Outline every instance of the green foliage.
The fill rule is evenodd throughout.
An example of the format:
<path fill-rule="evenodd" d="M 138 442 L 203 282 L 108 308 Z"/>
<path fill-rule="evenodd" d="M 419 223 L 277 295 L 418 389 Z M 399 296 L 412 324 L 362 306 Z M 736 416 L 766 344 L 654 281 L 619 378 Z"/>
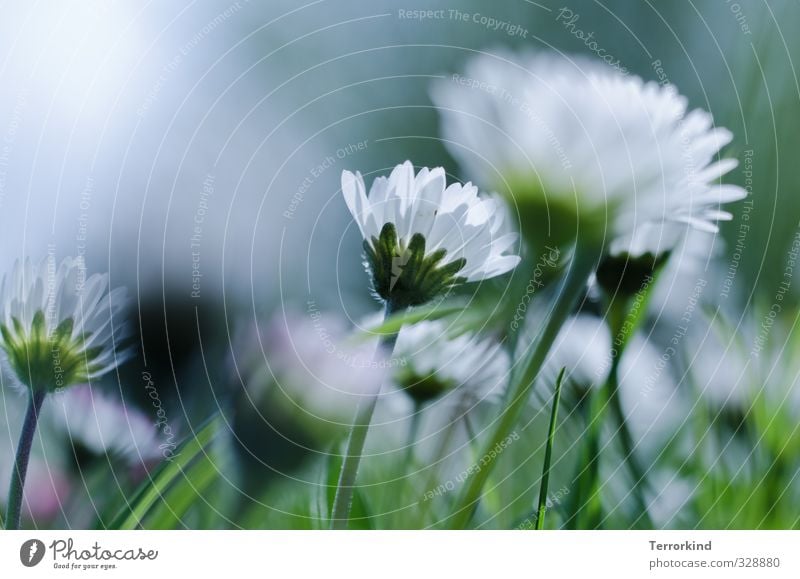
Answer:
<path fill-rule="evenodd" d="M 179 446 L 172 459 L 164 462 L 150 475 L 133 497 L 117 515 L 107 528 L 127 530 L 138 529 L 170 529 L 184 526 L 182 518 L 194 505 L 206 501 L 205 493 L 215 481 L 222 477 L 224 465 L 212 450 L 213 443 L 220 437 L 222 421 L 220 417 L 216 416 L 205 423 L 202 427 Z"/>

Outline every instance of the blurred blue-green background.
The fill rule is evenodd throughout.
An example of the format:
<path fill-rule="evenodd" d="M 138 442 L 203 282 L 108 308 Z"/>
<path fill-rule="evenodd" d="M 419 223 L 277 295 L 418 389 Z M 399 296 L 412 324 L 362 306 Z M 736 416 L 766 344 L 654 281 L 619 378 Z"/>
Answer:
<path fill-rule="evenodd" d="M 740 219 L 743 204 L 732 205 L 733 221 L 723 225 L 722 263 L 736 264 L 735 285 L 771 297 L 781 279 L 786 251 L 800 226 L 800 203 L 794 200 L 800 185 L 800 82 L 798 76 L 800 5 L 797 1 L 586 0 L 477 2 L 299 1 L 46 1 L 5 5 L 0 34 L 0 271 L 7 271 L 17 258 L 85 254 L 89 271 L 111 271 L 112 285 L 127 285 L 136 300 L 130 319 L 138 334 L 139 357 L 122 369 L 122 381 L 139 384 L 141 371 L 151 371 L 165 401 L 177 415 L 202 419 L 219 403 L 218 392 L 230 368 L 206 361 L 225 358 L 236 322 L 289 306 L 339 310 L 355 320 L 376 309 L 361 262 L 361 239 L 342 200 L 338 185 L 342 169 L 378 174 L 409 158 L 417 165 L 443 165 L 455 179 L 462 175 L 439 139 L 439 120 L 427 92 L 432 79 L 459 71 L 476 51 L 506 47 L 605 55 L 644 79 L 674 83 L 694 107 L 706 109 L 736 136 L 725 152 L 741 163 L 725 180 L 747 187 L 753 207 L 746 223 Z"/>

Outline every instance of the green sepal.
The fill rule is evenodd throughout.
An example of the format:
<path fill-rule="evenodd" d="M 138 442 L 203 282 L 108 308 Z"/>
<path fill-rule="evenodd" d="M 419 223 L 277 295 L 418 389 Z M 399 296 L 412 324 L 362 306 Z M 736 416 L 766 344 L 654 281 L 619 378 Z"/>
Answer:
<path fill-rule="evenodd" d="M 439 249 L 426 256 L 426 241 L 423 235 L 417 233 L 412 236 L 405 248 L 398 242 L 396 229 L 394 223 L 386 223 L 378 236 L 364 242 L 366 263 L 372 275 L 372 283 L 375 294 L 385 301 L 390 302 L 397 308 L 422 305 L 445 293 L 454 286 L 464 282 L 465 278 L 455 275 L 466 266 L 466 260 L 462 258 L 441 266 L 447 254 L 446 250 Z"/>
<path fill-rule="evenodd" d="M 88 381 L 89 377 L 101 369 L 101 365 L 95 363 L 103 351 L 103 347 L 84 348 L 88 334 L 73 337 L 74 321 L 71 317 L 63 320 L 52 332 L 48 332 L 44 310 L 39 309 L 34 315 L 28 328 L 16 317 L 11 318 L 11 329 L 5 324 L 0 324 L 1 347 L 5 351 L 10 365 L 20 382 L 32 390 L 49 392 L 72 385 Z"/>

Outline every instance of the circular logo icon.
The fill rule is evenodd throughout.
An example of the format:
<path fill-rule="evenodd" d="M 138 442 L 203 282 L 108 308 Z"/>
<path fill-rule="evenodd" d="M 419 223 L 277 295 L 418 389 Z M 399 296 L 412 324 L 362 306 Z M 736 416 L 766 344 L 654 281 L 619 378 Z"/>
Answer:
<path fill-rule="evenodd" d="M 43 542 L 37 539 L 30 539 L 23 543 L 20 549 L 20 559 L 23 565 L 27 567 L 33 567 L 40 563 L 45 554 L 45 546 Z"/>

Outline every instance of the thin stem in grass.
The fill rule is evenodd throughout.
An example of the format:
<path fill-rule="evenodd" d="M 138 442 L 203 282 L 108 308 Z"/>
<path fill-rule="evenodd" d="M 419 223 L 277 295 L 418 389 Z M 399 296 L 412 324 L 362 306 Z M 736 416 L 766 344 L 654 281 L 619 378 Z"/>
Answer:
<path fill-rule="evenodd" d="M 558 411 L 562 384 L 566 368 L 561 369 L 556 382 L 546 446 L 544 460 L 540 489 L 536 529 L 541 531 L 544 527 L 544 521 L 547 508 L 547 498 L 553 442 L 556 428 Z"/>
<path fill-rule="evenodd" d="M 664 260 L 661 260 L 652 267 L 652 272 L 643 276 L 635 293 L 630 290 L 620 292 L 616 295 L 610 295 L 607 310 L 608 318 L 612 333 L 611 365 L 604 389 L 613 417 L 617 424 L 617 432 L 622 446 L 624 463 L 633 480 L 631 491 L 634 498 L 639 515 L 638 519 L 642 519 L 648 527 L 652 529 L 652 523 L 647 507 L 643 486 L 646 482 L 644 470 L 641 466 L 635 453 L 636 445 L 623 409 L 619 389 L 619 367 L 623 354 L 645 317 L 652 291 Z M 601 421 L 604 411 L 602 405 L 593 420 Z"/>
<path fill-rule="evenodd" d="M 639 515 L 649 529 L 653 527 L 644 493 L 645 473 L 643 468 L 640 464 L 636 452 L 636 446 L 623 410 L 619 389 L 619 363 L 620 355 L 615 355 L 612 360 L 612 364 L 606 384 L 606 392 L 611 409 L 618 426 L 618 433 L 623 451 L 624 461 L 633 480 L 631 491 L 635 501 Z"/>
<path fill-rule="evenodd" d="M 356 479 L 365 443 L 374 411 L 383 385 L 382 378 L 374 394 L 359 404 L 354 422 L 349 435 L 335 495 L 330 522 L 330 528 L 336 530 L 347 529 Z M 382 337 L 375 356 L 380 356 L 382 352 L 392 353 L 399 334 L 395 333 Z M 403 308 L 395 308 L 391 302 L 386 302 L 385 320 L 395 313 L 401 312 Z"/>
<path fill-rule="evenodd" d="M 579 407 L 585 427 L 581 455 L 581 460 L 577 468 L 577 473 L 574 478 L 576 490 L 572 495 L 570 511 L 571 515 L 567 521 L 568 528 L 575 529 L 593 529 L 599 526 L 601 519 L 601 506 L 596 488 L 599 478 L 600 430 L 601 426 L 599 422 L 600 408 L 606 404 L 604 393 L 599 390 L 589 390 L 581 402 Z"/>
<path fill-rule="evenodd" d="M 415 443 L 417 439 L 420 427 L 422 412 L 422 404 L 414 402 L 405 451 L 405 459 L 404 464 L 408 466 L 412 465 L 414 458 L 414 451 Z"/>
<path fill-rule="evenodd" d="M 12 530 L 20 528 L 22 504 L 25 480 L 34 436 L 41 408 L 47 392 L 38 390 L 30 392 L 27 409 L 18 445 L 14 467 L 12 473 L 8 497 L 6 528 Z"/>
<path fill-rule="evenodd" d="M 556 338 L 563 324 L 572 312 L 577 300 L 584 290 L 588 278 L 595 264 L 596 254 L 589 245 L 577 247 L 573 261 L 560 287 L 557 300 L 540 334 L 532 353 L 523 370 L 511 386 L 511 394 L 496 423 L 496 427 L 487 443 L 483 456 L 487 459 L 487 463 L 468 478 L 465 486 L 455 505 L 455 509 L 448 522 L 448 528 L 461 529 L 467 526 L 477 506 L 484 486 L 491 472 L 494 462 L 488 458 L 496 454 L 493 450 L 510 436 L 522 410 L 528 402 L 533 385 Z"/>

